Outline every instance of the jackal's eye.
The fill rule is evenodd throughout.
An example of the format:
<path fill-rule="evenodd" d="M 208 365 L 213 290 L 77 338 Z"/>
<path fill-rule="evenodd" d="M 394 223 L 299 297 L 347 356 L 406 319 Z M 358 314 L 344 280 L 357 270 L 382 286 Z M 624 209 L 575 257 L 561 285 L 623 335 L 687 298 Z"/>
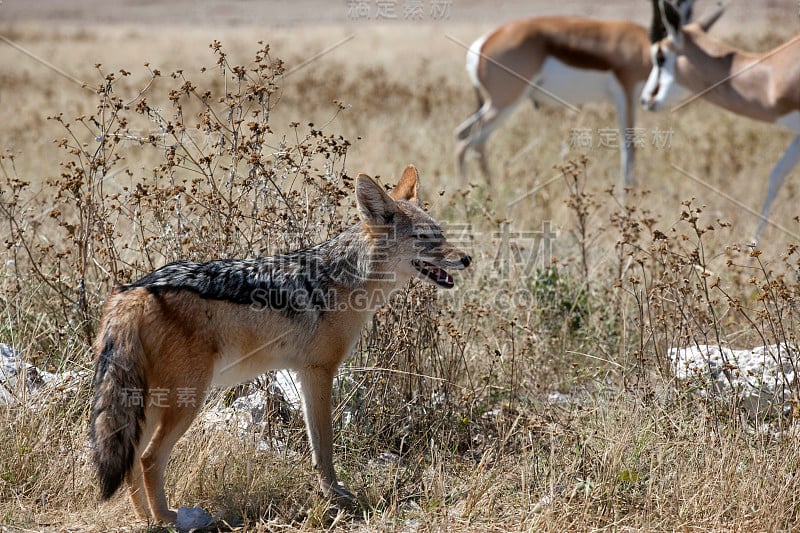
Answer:
<path fill-rule="evenodd" d="M 427 241 L 442 240 L 444 236 L 439 233 L 429 232 L 421 232 L 415 234 L 415 239 L 422 241 Z"/>

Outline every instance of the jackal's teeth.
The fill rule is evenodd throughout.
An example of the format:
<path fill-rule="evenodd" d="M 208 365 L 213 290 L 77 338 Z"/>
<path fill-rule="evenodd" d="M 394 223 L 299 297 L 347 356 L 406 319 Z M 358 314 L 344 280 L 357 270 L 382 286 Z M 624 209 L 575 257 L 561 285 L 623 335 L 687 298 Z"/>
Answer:
<path fill-rule="evenodd" d="M 453 277 L 446 271 L 426 261 L 420 260 L 416 260 L 411 263 L 420 273 L 422 278 L 432 281 L 435 284 L 444 288 L 452 288 L 454 285 Z"/>

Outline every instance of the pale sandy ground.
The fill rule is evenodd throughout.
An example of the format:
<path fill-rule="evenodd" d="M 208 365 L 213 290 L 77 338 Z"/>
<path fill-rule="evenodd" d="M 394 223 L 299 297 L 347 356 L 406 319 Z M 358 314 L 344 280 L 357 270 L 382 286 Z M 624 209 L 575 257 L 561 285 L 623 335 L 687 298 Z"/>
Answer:
<path fill-rule="evenodd" d="M 59 25 L 90 26 L 98 24 L 118 24 L 144 26 L 196 26 L 223 27 L 252 26 L 287 28 L 310 25 L 348 25 L 413 22 L 442 24 L 473 22 L 492 24 L 519 17 L 564 14 L 601 18 L 625 18 L 644 23 L 649 20 L 650 0 L 607 0 L 603 1 L 577 0 L 522 0 L 495 2 L 475 0 L 287 0 L 271 1 L 249 0 L 218 1 L 211 0 L 5 0 L 0 5 L 0 23 L 34 23 L 46 26 Z M 726 13 L 726 24 L 731 30 L 736 23 L 754 32 L 760 32 L 800 11 L 797 0 L 732 1 Z M 421 4 L 423 12 L 422 20 L 412 21 L 405 16 L 406 10 Z M 357 16 L 357 11 L 366 7 L 371 12 L 367 17 Z M 431 14 L 437 7 L 447 13 Z M 701 7 L 712 2 L 697 2 Z M 383 9 L 385 16 L 379 16 L 378 11 Z"/>

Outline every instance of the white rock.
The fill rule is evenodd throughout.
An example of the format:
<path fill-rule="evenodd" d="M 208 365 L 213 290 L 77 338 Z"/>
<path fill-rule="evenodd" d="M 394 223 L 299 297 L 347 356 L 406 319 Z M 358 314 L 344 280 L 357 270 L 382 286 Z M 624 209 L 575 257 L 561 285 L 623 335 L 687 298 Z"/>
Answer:
<path fill-rule="evenodd" d="M 52 378 L 52 374 L 40 370 L 24 361 L 19 353 L 9 345 L 0 343 L 0 404 L 13 404 L 24 401 L 31 394 L 43 386 L 46 379 Z"/>
<path fill-rule="evenodd" d="M 83 381 L 90 378 L 90 372 L 85 370 L 81 371 L 68 371 L 60 373 L 52 373 L 38 368 L 26 362 L 20 353 L 8 345 L 0 343 L 0 404 L 9 404 L 25 403 L 35 407 L 46 404 L 53 395 L 76 391 Z"/>
<path fill-rule="evenodd" d="M 387 467 L 391 465 L 399 465 L 403 462 L 401 458 L 398 454 L 388 451 L 384 451 L 368 463 L 372 466 L 381 467 Z"/>
<path fill-rule="evenodd" d="M 295 409 L 301 409 L 301 398 L 300 387 L 295 377 L 294 373 L 288 370 L 280 370 L 275 372 L 273 384 L 280 390 L 285 400 Z"/>
<path fill-rule="evenodd" d="M 787 345 L 774 345 L 754 348 L 749 350 L 735 350 L 714 345 L 700 345 L 695 347 L 670 349 L 669 354 L 674 374 L 679 380 L 697 383 L 697 393 L 705 397 L 717 395 L 736 397 L 747 413 L 754 418 L 762 418 L 786 413 L 791 408 L 790 401 L 796 378 L 793 362 L 797 360 L 798 353 L 788 349 Z"/>

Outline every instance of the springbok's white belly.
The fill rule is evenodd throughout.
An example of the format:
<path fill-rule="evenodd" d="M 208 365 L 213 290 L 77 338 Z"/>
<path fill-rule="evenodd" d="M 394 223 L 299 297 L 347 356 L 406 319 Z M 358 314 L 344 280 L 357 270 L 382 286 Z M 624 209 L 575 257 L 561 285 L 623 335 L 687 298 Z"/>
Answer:
<path fill-rule="evenodd" d="M 779 118 L 776 122 L 777 123 L 791 131 L 797 134 L 800 134 L 800 111 L 792 111 L 794 112 L 785 115 Z"/>
<path fill-rule="evenodd" d="M 532 88 L 530 95 L 538 103 L 544 105 L 563 105 L 567 104 L 575 106 L 590 102 L 615 102 L 623 91 L 622 87 L 610 71 L 580 69 L 569 66 L 553 58 L 548 58 L 544 63 L 540 72 L 532 81 L 539 88 L 543 89 Z"/>
<path fill-rule="evenodd" d="M 471 44 L 466 55 L 466 62 L 465 67 L 471 82 L 474 87 L 480 87 L 481 85 L 477 71 L 482 53 L 482 48 L 484 43 L 488 37 L 488 34 L 479 38 Z"/>

